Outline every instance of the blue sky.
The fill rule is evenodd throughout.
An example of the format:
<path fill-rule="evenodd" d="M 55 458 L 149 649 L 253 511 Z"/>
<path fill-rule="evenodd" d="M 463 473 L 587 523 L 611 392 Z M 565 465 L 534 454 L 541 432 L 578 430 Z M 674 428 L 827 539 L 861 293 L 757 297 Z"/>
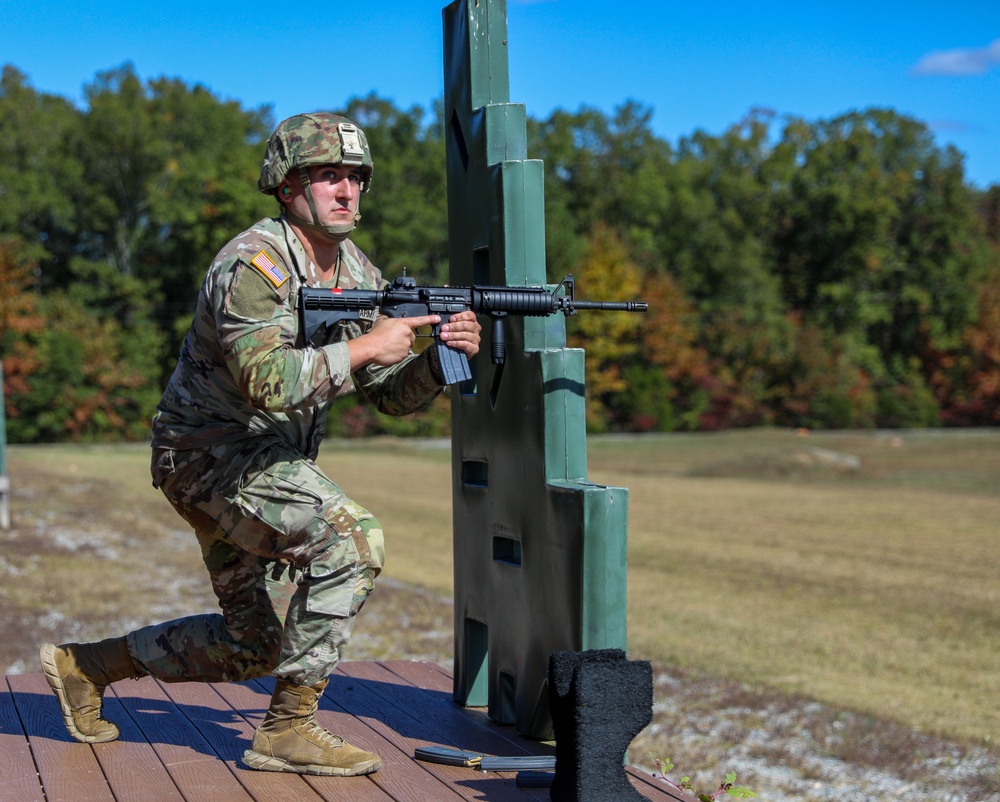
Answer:
<path fill-rule="evenodd" d="M 813 121 L 868 107 L 888 107 L 928 123 L 940 145 L 953 144 L 965 154 L 967 180 L 981 188 L 1000 182 L 1000 0 L 821 2 L 707 2 L 559 0 L 507 0 L 511 102 L 525 104 L 529 116 L 543 118 L 559 107 L 573 112 L 586 103 L 608 113 L 629 98 L 652 108 L 655 133 L 672 142 L 699 129 L 718 135 L 756 107 Z M 66 96 L 82 104 L 83 88 L 99 72 L 131 61 L 143 79 L 164 75 L 207 86 L 221 98 L 240 101 L 245 108 L 271 104 L 276 120 L 301 111 L 339 107 L 350 97 L 374 92 L 401 107 L 430 106 L 443 92 L 440 0 L 360 0 L 344 4 L 192 0 L 153 3 L 131 0 L 0 0 L 0 63 L 17 66 L 37 90 Z"/>

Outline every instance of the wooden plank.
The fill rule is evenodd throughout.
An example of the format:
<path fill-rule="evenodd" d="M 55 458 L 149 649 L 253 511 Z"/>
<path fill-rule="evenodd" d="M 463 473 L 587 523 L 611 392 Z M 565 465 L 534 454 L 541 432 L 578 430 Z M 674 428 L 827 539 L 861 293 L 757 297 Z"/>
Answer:
<path fill-rule="evenodd" d="M 677 802 L 692 802 L 692 797 L 686 796 L 666 785 L 663 781 L 653 778 L 651 774 L 638 770 L 633 766 L 629 766 L 628 771 L 633 787 L 649 799 L 656 800 L 677 800 Z"/>
<path fill-rule="evenodd" d="M 193 728 L 201 732 L 219 762 L 224 765 L 249 796 L 256 800 L 291 798 L 305 802 L 318 802 L 321 798 L 313 793 L 300 776 L 248 770 L 238 760 L 250 743 L 253 731 L 242 714 L 234 710 L 216 691 L 214 686 L 201 683 L 161 683 L 162 688 Z"/>
<path fill-rule="evenodd" d="M 155 679 L 147 677 L 137 681 L 117 683 L 111 687 L 131 721 L 138 738 L 147 740 L 185 799 L 223 799 L 229 802 L 248 802 L 254 799 L 242 786 L 205 737 L 178 708 Z"/>
<path fill-rule="evenodd" d="M 453 683 L 452 676 L 437 664 L 413 661 L 385 661 L 378 664 L 403 680 L 424 688 L 437 691 L 439 699 L 455 709 L 456 705 L 453 699 Z M 464 713 L 506 740 L 528 753 L 542 755 L 554 755 L 553 743 L 529 739 L 523 736 L 512 726 L 498 724 L 489 718 L 486 708 L 460 708 Z"/>
<path fill-rule="evenodd" d="M 385 660 L 378 663 L 411 682 L 419 687 L 433 688 L 453 695 L 453 675 L 451 671 L 437 663 L 414 660 Z"/>
<path fill-rule="evenodd" d="M 370 663 L 344 664 L 343 670 L 352 676 L 363 677 L 375 683 L 378 693 L 408 711 L 416 711 L 420 719 L 434 728 L 427 736 L 445 736 L 447 740 L 429 741 L 434 744 L 479 751 L 485 754 L 520 755 L 553 755 L 554 751 L 552 744 L 526 739 L 512 727 L 502 727 L 488 719 L 483 711 L 459 706 L 453 701 L 450 677 L 438 671 L 433 665 L 402 661 L 398 663 Z M 405 696 L 403 689 L 409 686 L 419 689 L 419 696 Z"/>
<path fill-rule="evenodd" d="M 117 741 L 93 745 L 94 752 L 115 798 L 137 802 L 183 802 L 183 797 L 155 751 L 115 694 L 106 692 L 103 704 L 104 716 L 119 726 L 121 734 Z"/>
<path fill-rule="evenodd" d="M 311 776 L 306 775 L 301 778 L 316 796 L 328 802 L 391 802 L 393 798 L 384 792 L 372 779 L 385 771 L 385 767 L 375 774 L 357 777 Z M 246 747 L 250 746 L 254 731 L 263 718 L 273 690 L 273 679 L 260 682 L 243 684 L 221 684 L 213 687 L 232 708 L 241 711 L 246 723 L 248 738 Z M 359 747 L 371 749 L 374 745 L 357 736 L 355 730 L 367 730 L 356 722 L 351 722 L 350 737 L 346 731 L 337 732 Z M 247 769 L 243 772 L 275 776 L 284 775 Z M 320 717 L 320 722 L 329 726 L 330 722 Z"/>
<path fill-rule="evenodd" d="M 433 690 L 446 694 L 451 698 L 453 693 L 453 683 L 452 676 L 436 664 L 427 662 L 399 660 L 395 661 L 379 661 L 379 665 L 400 677 L 404 681 L 417 687 Z"/>
<path fill-rule="evenodd" d="M 434 663 L 407 661 L 384 661 L 379 664 L 402 679 L 418 686 L 451 694 L 453 685 L 451 675 Z M 689 801 L 691 797 L 685 797 L 661 781 L 654 779 L 648 772 L 642 771 L 633 766 L 628 766 L 627 770 L 632 786 L 649 799 Z M 505 728 L 505 737 L 533 752 L 531 744 L 537 744 L 537 749 L 542 749 L 541 743 L 527 740 L 512 728 Z M 484 710 L 468 710 L 470 714 L 480 717 L 486 717 Z M 550 746 L 548 751 L 536 751 L 540 754 L 549 754 L 553 751 Z"/>
<path fill-rule="evenodd" d="M 505 747 L 498 743 L 497 749 L 503 749 L 503 754 L 513 754 L 554 755 L 555 751 L 553 743 L 529 739 L 522 735 L 512 726 L 499 725 L 490 719 L 485 708 L 467 708 L 458 706 L 453 699 L 453 678 L 439 666 L 432 663 L 412 661 L 385 661 L 378 664 L 402 680 L 418 687 L 436 691 L 433 699 L 476 720 L 479 724 L 510 745 Z"/>
<path fill-rule="evenodd" d="M 514 772 L 481 772 L 477 770 L 418 761 L 413 757 L 416 747 L 434 744 L 482 751 L 486 753 L 527 753 L 470 717 L 450 701 L 450 695 L 402 683 L 398 677 L 382 667 L 371 663 L 342 663 L 331 679 L 326 698 L 347 709 L 379 732 L 391 733 L 407 759 L 450 786 L 460 796 L 467 799 L 513 800 L 550 799 L 546 789 L 518 788 Z"/>
<path fill-rule="evenodd" d="M 312 802 L 401 802 L 405 800 L 491 800 L 495 802 L 548 801 L 548 788 L 517 788 L 513 772 L 487 772 L 416 761 L 412 753 L 417 746 L 436 744 L 503 755 L 552 753 L 552 745 L 524 739 L 513 727 L 497 727 L 482 710 L 463 708 L 452 701 L 452 678 L 444 668 L 431 663 L 390 661 L 383 663 L 343 663 L 333 677 L 317 716 L 320 723 L 353 743 L 382 755 L 384 767 L 372 776 L 350 778 L 313 777 L 245 769 L 239 761 L 268 705 L 273 680 L 213 685 L 192 682 L 169 684 L 150 679 L 114 684 L 105 697 L 105 714 L 122 728 L 122 738 L 109 744 L 78 744 L 66 732 L 57 703 L 42 675 L 10 675 L 0 686 L 0 799 L 21 802 L 182 802 L 270 802 L 276 798 Z M 642 771 L 629 767 L 631 782 L 644 797 L 662 802 L 688 801 Z"/>
<path fill-rule="evenodd" d="M 58 704 L 42 674 L 8 675 L 7 680 L 13 694 L 14 703 L 28 739 L 48 802 L 116 802 L 91 746 L 74 741 L 66 731 Z"/>
<path fill-rule="evenodd" d="M 331 693 L 329 688 L 320 703 L 317 720 L 324 727 L 360 747 L 379 754 L 383 761 L 383 767 L 375 774 L 369 775 L 369 779 L 386 798 L 402 800 L 418 799 L 451 800 L 457 801 L 460 797 L 454 789 L 442 784 L 436 777 L 413 767 L 408 756 L 400 750 L 394 733 L 387 729 L 372 727 L 369 721 L 356 717 L 356 711 L 331 703 Z M 265 681 L 264 686 L 269 688 L 271 683 Z"/>
<path fill-rule="evenodd" d="M 32 754 L 29 748 L 28 740 L 15 707 L 13 692 L 5 678 L 0 685 L 0 799 L 24 802 L 43 802 L 44 797 Z"/>

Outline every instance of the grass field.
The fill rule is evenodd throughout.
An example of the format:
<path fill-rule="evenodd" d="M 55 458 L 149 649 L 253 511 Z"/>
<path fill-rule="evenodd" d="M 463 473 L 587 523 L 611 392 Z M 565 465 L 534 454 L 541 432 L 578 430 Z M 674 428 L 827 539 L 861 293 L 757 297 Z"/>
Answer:
<path fill-rule="evenodd" d="M 590 479 L 630 488 L 629 569 L 630 653 L 687 671 L 729 678 L 898 721 L 910 727 L 991 745 L 1000 739 L 1000 504 L 1000 431 L 808 434 L 768 429 L 725 433 L 589 439 Z M 142 616 L 136 609 L 136 576 L 146 591 L 164 601 L 182 594 L 186 609 L 212 606 L 195 551 L 183 523 L 149 484 L 147 447 L 9 447 L 9 473 L 15 488 L 14 521 L 30 512 L 31 526 L 0 537 L 0 598 L 6 611 L 0 633 L 8 644 L 25 627 L 57 630 L 71 619 L 80 631 L 114 622 L 124 627 Z M 327 443 L 319 462 L 357 500 L 377 513 L 388 533 L 389 553 L 385 577 L 447 596 L 451 590 L 450 458 L 447 444 L 380 440 Z M 62 521 L 55 532 L 45 529 L 46 516 Z"/>
<path fill-rule="evenodd" d="M 814 436 L 803 438 L 777 431 L 640 440 L 632 457 L 624 455 L 621 442 L 594 443 L 591 475 L 599 481 L 614 480 L 631 488 L 630 553 L 630 644 L 634 651 L 686 668 L 705 670 L 898 720 L 917 728 L 996 743 L 1000 731 L 1000 575 L 1000 437 L 989 435 Z M 858 469 L 844 470 L 843 454 L 859 458 Z"/>

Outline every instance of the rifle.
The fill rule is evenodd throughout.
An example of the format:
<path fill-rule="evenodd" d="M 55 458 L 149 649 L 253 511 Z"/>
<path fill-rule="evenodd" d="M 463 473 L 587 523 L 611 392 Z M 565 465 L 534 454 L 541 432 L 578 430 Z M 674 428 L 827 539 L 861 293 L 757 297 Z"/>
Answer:
<path fill-rule="evenodd" d="M 571 316 L 579 310 L 647 312 L 648 304 L 640 301 L 606 302 L 576 300 L 573 275 L 568 275 L 550 292 L 546 287 L 476 286 L 466 287 L 418 286 L 414 278 L 405 275 L 405 273 L 384 290 L 360 290 L 302 287 L 300 291 L 300 317 L 306 342 L 311 342 L 316 333 L 343 321 L 356 321 L 364 317 L 373 319 L 377 312 L 395 318 L 437 314 L 442 320 L 431 329 L 437 357 L 445 384 L 450 385 L 473 378 L 468 363 L 462 351 L 448 347 L 439 337 L 441 326 L 453 315 L 470 309 L 491 318 L 491 359 L 500 371 L 505 361 L 504 317 L 510 316 L 547 316 L 559 311 Z"/>

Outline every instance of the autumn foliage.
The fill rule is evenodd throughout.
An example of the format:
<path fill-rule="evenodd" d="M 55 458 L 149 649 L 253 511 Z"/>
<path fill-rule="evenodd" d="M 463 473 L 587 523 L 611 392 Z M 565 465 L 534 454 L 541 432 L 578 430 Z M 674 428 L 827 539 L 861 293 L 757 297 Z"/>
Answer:
<path fill-rule="evenodd" d="M 567 322 L 568 344 L 585 348 L 588 426 L 595 431 L 705 430 L 758 425 L 822 428 L 996 425 L 1000 420 L 1000 186 L 981 191 L 965 182 L 962 154 L 936 143 L 926 124 L 890 110 L 868 109 L 813 122 L 756 109 L 718 136 L 698 131 L 671 144 L 651 132 L 651 109 L 630 101 L 610 115 L 587 107 L 528 122 L 529 156 L 544 161 L 546 262 L 549 281 L 573 273 L 581 299 L 648 301 L 649 313 L 578 314 Z M 255 187 L 264 140 L 275 122 L 268 108 L 249 109 L 176 79 L 141 80 L 130 65 L 100 73 L 85 89 L 86 108 L 33 89 L 27 77 L 8 64 L 0 77 L 0 338 L 8 437 L 13 442 L 142 439 L 184 337 L 204 270 L 226 240 L 275 208 Z M 389 279 L 406 269 L 423 284 L 449 281 L 444 127 L 436 111 L 401 110 L 375 95 L 353 99 L 343 111 L 365 129 L 377 162 L 375 183 L 355 239 Z M 350 396 L 339 401 L 330 422 L 332 434 L 442 434 L 450 423 L 445 401 L 418 417 L 389 421 Z"/>

